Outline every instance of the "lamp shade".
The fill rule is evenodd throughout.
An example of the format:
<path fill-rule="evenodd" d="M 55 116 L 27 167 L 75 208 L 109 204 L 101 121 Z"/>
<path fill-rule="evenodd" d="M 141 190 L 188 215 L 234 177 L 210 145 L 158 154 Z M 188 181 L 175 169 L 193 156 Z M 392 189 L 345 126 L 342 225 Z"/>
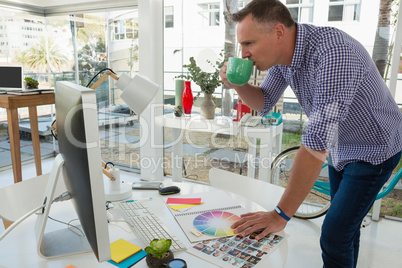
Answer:
<path fill-rule="evenodd" d="M 122 94 L 120 96 L 125 103 L 137 114 L 141 114 L 149 104 L 152 100 L 159 88 L 159 85 L 139 75 L 132 78 L 125 74 L 122 74 L 116 83 L 117 87 L 123 90 Z"/>

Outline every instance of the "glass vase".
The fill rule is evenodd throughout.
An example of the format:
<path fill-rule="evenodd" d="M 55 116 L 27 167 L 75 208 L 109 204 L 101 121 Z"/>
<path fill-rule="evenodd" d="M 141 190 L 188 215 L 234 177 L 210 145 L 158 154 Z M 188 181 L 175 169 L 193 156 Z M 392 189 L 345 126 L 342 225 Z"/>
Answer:
<path fill-rule="evenodd" d="M 230 88 L 225 88 L 223 89 L 222 106 L 222 115 L 225 116 L 232 118 L 233 114 L 234 98 L 234 89 Z"/>
<path fill-rule="evenodd" d="M 185 116 L 191 116 L 191 112 L 193 104 L 193 96 L 191 88 L 191 81 L 185 81 L 185 86 L 184 88 L 182 100 L 183 108 Z"/>
<path fill-rule="evenodd" d="M 183 93 L 184 89 L 185 81 L 181 79 L 176 79 L 175 82 L 175 106 L 179 108 L 179 106 L 181 111 L 182 109 L 182 103 Z"/>

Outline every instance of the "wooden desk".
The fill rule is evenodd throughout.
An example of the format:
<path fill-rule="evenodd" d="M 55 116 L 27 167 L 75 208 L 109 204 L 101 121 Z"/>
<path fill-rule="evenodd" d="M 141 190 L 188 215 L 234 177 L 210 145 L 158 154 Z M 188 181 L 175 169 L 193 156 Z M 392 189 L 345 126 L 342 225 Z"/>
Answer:
<path fill-rule="evenodd" d="M 16 95 L 0 95 L 0 108 L 6 108 L 7 112 L 7 118 L 9 135 L 11 155 L 14 178 L 14 183 L 22 181 L 21 159 L 20 150 L 19 121 L 18 118 L 18 108 L 28 107 L 31 130 L 31 134 L 33 147 L 36 170 L 38 176 L 42 174 L 40 148 L 38 127 L 37 106 L 53 104 L 55 103 L 55 93 L 51 93 L 47 94 L 27 95 L 20 96 Z"/>

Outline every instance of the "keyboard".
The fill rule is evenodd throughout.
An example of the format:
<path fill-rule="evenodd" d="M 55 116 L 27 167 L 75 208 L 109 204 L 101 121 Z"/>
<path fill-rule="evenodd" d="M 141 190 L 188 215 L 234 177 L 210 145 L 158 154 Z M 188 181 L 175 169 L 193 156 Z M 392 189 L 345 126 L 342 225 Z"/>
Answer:
<path fill-rule="evenodd" d="M 187 249 L 182 242 L 168 230 L 168 228 L 161 222 L 160 218 L 150 211 L 146 205 L 140 202 L 129 202 L 125 203 L 113 203 L 118 209 L 123 217 L 130 226 L 133 231 L 141 238 L 144 243 L 148 245 L 152 240 L 156 238 L 161 239 L 159 238 L 171 239 L 172 243 L 170 249 L 174 252 L 185 250 Z"/>

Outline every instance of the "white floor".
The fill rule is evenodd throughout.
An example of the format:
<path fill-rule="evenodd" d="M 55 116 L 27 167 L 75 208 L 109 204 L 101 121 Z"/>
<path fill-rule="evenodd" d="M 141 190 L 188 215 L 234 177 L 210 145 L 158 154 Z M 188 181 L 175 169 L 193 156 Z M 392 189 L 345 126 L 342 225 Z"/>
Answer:
<path fill-rule="evenodd" d="M 384 219 L 382 219 L 378 222 L 373 222 L 367 227 L 361 230 L 361 245 L 359 257 L 359 261 L 357 267 L 362 268 L 376 267 L 383 268 L 402 268 L 402 222 Z M 289 235 L 287 244 L 289 252 L 285 268 L 301 268 L 322 267 L 321 254 L 319 243 L 319 237 L 323 217 L 312 220 L 308 220 L 292 219 L 284 231 Z M 0 187 L 4 187 L 13 183 L 12 169 L 0 171 Z M 36 173 L 34 164 L 23 165 L 23 180 L 34 177 Z M 139 175 L 125 172 L 122 172 L 121 176 L 122 180 L 131 181 L 139 180 Z M 42 160 L 43 173 L 50 172 L 53 162 L 52 158 Z M 0 233 L 4 231 L 4 227 L 0 223 Z"/>

